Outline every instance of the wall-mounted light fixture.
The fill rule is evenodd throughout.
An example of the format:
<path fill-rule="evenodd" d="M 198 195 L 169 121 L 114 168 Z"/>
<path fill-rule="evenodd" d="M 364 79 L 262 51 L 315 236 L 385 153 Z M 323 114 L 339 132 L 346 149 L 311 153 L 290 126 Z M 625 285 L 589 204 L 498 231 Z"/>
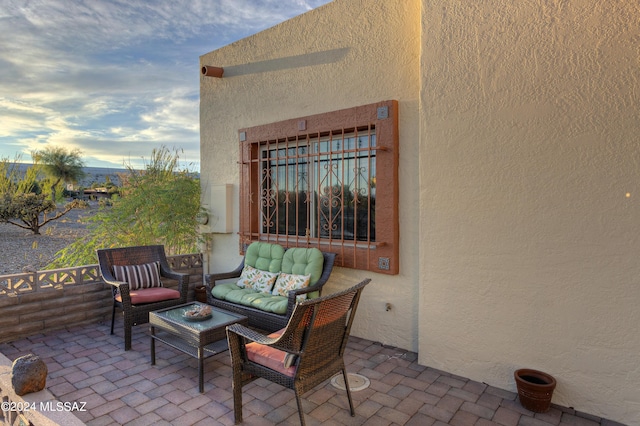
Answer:
<path fill-rule="evenodd" d="M 221 78 L 223 77 L 223 73 L 224 71 L 222 67 L 218 67 L 203 65 L 201 71 L 204 76 Z"/>

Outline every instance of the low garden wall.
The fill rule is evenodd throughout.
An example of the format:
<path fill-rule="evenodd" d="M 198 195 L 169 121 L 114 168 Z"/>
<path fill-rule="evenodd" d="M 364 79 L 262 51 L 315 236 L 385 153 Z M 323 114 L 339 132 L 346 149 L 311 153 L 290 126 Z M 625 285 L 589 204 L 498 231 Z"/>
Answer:
<path fill-rule="evenodd" d="M 97 264 L 76 267 L 8 275 L 0 275 L 0 310 L 2 314 L 0 333 L 0 343 L 6 342 L 75 324 L 105 321 L 110 321 L 113 304 L 110 286 L 101 280 Z M 194 299 L 194 288 L 203 284 L 203 272 L 202 253 L 168 256 L 169 264 L 173 270 L 190 274 L 188 301 Z M 170 279 L 162 282 L 166 287 L 175 288 L 178 284 Z"/>

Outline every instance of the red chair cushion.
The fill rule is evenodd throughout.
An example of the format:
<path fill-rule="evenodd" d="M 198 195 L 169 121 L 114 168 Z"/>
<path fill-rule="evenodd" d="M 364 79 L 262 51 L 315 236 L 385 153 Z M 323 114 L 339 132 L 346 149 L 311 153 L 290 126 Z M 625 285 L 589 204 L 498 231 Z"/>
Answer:
<path fill-rule="evenodd" d="M 154 287 L 152 288 L 148 288 L 130 291 L 131 301 L 132 305 L 150 303 L 180 298 L 180 294 L 177 290 L 161 287 Z M 121 295 L 119 293 L 116 297 L 117 302 L 122 302 Z"/>
<path fill-rule="evenodd" d="M 272 347 L 253 342 L 246 345 L 247 356 L 249 360 L 291 377 L 295 375 L 296 369 L 296 365 L 285 366 L 292 363 L 291 354 Z M 276 338 L 280 336 L 284 331 L 284 328 L 269 335 L 269 337 Z"/>

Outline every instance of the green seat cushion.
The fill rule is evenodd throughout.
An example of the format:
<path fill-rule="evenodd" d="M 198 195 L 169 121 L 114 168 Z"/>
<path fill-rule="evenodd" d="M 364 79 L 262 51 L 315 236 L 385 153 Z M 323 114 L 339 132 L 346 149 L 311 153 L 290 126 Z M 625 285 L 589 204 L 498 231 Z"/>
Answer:
<path fill-rule="evenodd" d="M 270 293 L 261 293 L 249 288 L 240 288 L 234 283 L 217 284 L 212 290 L 212 294 L 215 298 L 242 305 L 256 308 L 267 312 L 271 312 L 282 315 L 286 313 L 288 301 L 286 297 L 280 296 L 275 296 Z"/>
<path fill-rule="evenodd" d="M 220 284 L 215 285 L 211 291 L 213 297 L 218 298 L 216 299 L 226 300 L 226 296 L 230 291 L 234 290 L 238 290 L 241 288 L 234 283 L 226 283 Z"/>
<path fill-rule="evenodd" d="M 281 245 L 262 242 L 253 242 L 247 249 L 245 255 L 245 264 L 261 270 L 276 273 L 281 271 L 282 263 L 285 252 L 284 248 Z"/>
<path fill-rule="evenodd" d="M 226 295 L 224 300 L 234 303 L 245 305 L 248 303 L 243 303 L 243 300 L 245 300 L 245 296 L 253 294 L 259 294 L 255 290 L 248 288 L 241 288 L 229 291 Z"/>
<path fill-rule="evenodd" d="M 287 312 L 288 298 L 281 296 L 276 296 L 269 294 L 261 293 L 261 297 L 257 298 L 254 298 L 250 306 L 265 311 L 283 315 Z"/>

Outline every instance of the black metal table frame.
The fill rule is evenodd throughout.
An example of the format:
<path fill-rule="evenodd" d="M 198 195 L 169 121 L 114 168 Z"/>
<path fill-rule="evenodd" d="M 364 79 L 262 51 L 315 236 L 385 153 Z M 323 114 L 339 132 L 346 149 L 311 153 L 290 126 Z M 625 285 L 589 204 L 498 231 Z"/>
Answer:
<path fill-rule="evenodd" d="M 226 331 L 226 326 L 237 323 L 248 325 L 248 318 L 244 316 L 218 308 L 212 307 L 212 312 L 215 317 L 216 312 L 235 317 L 233 320 L 224 322 L 203 330 L 199 330 L 189 326 L 190 322 L 182 321 L 174 321 L 158 314 L 168 311 L 182 308 L 196 304 L 203 305 L 199 302 L 192 302 L 151 312 L 149 316 L 150 332 L 151 336 L 150 343 L 151 365 L 155 365 L 155 341 L 157 340 L 193 357 L 198 360 L 199 387 L 199 393 L 204 393 L 204 359 L 221 352 L 227 350 Z"/>

